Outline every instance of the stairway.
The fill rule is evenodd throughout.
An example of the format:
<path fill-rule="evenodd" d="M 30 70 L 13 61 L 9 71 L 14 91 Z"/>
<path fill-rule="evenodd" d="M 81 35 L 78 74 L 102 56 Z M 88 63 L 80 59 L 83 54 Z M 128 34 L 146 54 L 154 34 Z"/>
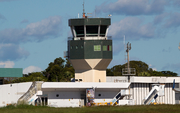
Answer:
<path fill-rule="evenodd" d="M 34 105 L 34 101 L 38 98 L 38 95 L 42 95 L 41 87 L 43 83 L 43 81 L 36 81 L 34 82 L 33 82 L 28 91 L 22 96 L 18 99 L 18 103 L 30 104 Z"/>
<path fill-rule="evenodd" d="M 115 103 L 119 100 L 123 99 L 125 96 L 130 95 L 128 89 L 124 90 L 122 90 L 119 92 L 117 94 L 111 101 L 113 106 L 114 104 L 115 106 Z"/>
<path fill-rule="evenodd" d="M 143 101 L 143 102 L 145 105 L 149 105 L 149 104 L 153 103 L 158 96 L 159 88 L 159 86 L 154 86 L 153 88 Z"/>

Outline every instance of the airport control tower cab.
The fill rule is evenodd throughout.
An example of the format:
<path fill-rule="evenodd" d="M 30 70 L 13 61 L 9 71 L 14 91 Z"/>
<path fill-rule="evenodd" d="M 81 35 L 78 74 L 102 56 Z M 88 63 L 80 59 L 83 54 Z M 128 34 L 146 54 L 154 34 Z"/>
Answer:
<path fill-rule="evenodd" d="M 110 37 L 109 38 L 107 37 L 108 29 L 111 23 L 111 19 L 109 18 L 87 18 L 87 17 L 83 15 L 83 18 L 69 19 L 69 25 L 71 29 L 73 37 L 72 38 L 68 38 L 68 58 L 75 70 L 75 81 L 84 82 L 106 82 L 106 69 L 112 59 L 112 41 Z"/>

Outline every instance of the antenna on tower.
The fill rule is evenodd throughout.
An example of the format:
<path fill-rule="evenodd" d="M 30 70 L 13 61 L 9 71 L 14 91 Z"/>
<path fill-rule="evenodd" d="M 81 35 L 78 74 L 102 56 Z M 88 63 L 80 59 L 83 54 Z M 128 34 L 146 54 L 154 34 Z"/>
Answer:
<path fill-rule="evenodd" d="M 84 0 L 83 2 L 83 18 L 86 18 L 85 13 L 84 4 Z"/>
<path fill-rule="evenodd" d="M 126 64 L 126 50 L 125 52 L 126 48 L 125 40 L 125 36 L 124 34 L 124 38 L 123 42 L 124 46 L 124 50 L 125 60 L 124 58 Z"/>
<path fill-rule="evenodd" d="M 127 56 L 127 67 L 128 71 L 127 69 L 129 75 L 130 73 L 130 69 L 129 56 L 129 50 L 131 50 L 131 43 L 128 42 L 127 45 L 127 50 L 126 48 Z"/>
<path fill-rule="evenodd" d="M 125 41 L 125 35 L 124 38 L 124 47 L 125 51 L 127 54 L 127 56 L 125 57 L 125 62 L 127 60 L 127 67 L 125 64 L 125 68 L 122 69 L 122 75 L 128 76 L 128 82 L 130 82 L 130 75 L 136 75 L 136 71 L 135 68 L 130 68 L 129 56 L 129 52 L 131 49 L 131 43 L 128 42 L 126 46 Z M 127 57 L 127 59 L 126 58 Z"/>

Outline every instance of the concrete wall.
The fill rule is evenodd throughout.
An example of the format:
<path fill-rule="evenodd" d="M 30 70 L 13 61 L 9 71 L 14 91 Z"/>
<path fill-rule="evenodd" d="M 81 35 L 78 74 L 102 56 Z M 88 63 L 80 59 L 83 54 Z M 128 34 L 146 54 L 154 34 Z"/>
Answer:
<path fill-rule="evenodd" d="M 75 70 L 75 79 L 82 79 L 82 82 L 106 82 L 106 70 L 97 70 L 93 69 L 91 70 L 85 70 L 87 71 L 83 70 Z"/>
<path fill-rule="evenodd" d="M 25 93 L 27 92 L 32 83 L 33 82 L 27 82 L 25 83 L 18 83 L 14 84 L 0 85 L 0 107 L 1 107 L 5 106 L 9 104 L 13 104 L 17 103 L 18 99 Z"/>
<path fill-rule="evenodd" d="M 109 64 L 110 63 L 112 59 L 77 59 L 73 60 L 71 59 L 70 61 L 72 64 L 75 70 L 75 79 L 79 80 L 80 78 L 82 81 L 83 82 L 106 82 L 106 69 Z"/>

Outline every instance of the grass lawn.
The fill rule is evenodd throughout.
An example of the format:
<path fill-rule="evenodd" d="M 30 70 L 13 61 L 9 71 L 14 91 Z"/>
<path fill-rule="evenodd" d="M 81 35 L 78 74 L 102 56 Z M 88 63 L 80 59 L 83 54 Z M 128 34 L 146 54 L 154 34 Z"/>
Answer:
<path fill-rule="evenodd" d="M 0 113 L 180 113 L 180 105 L 149 105 L 143 106 L 145 105 L 137 106 L 108 106 L 92 107 L 74 108 L 57 108 L 47 107 L 39 106 L 21 105 L 17 106 L 17 107 L 11 105 L 6 107 L 0 108 Z"/>

